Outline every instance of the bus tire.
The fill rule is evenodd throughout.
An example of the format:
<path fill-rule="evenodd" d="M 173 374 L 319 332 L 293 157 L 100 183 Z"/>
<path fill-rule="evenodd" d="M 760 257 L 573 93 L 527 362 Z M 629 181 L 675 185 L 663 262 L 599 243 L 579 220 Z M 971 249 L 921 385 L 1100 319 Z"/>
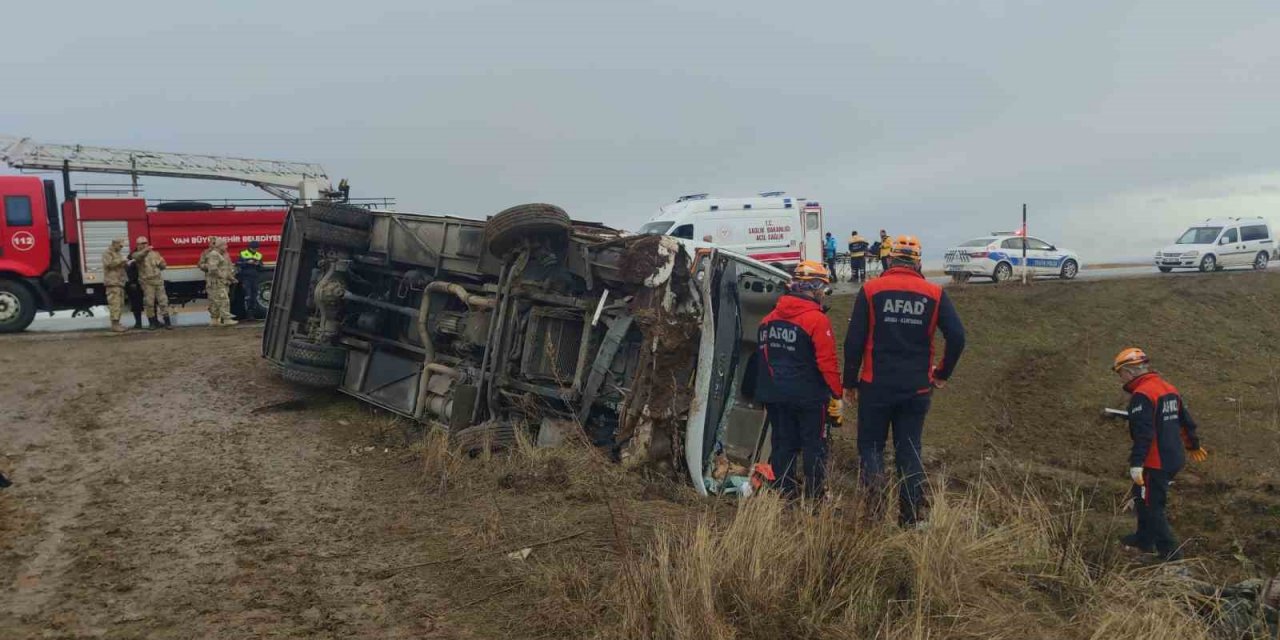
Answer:
<path fill-rule="evenodd" d="M 359 250 L 367 250 L 370 242 L 370 233 L 365 230 L 342 226 L 319 220 L 307 218 L 302 220 L 303 224 L 302 228 L 304 239 L 317 243 Z"/>
<path fill-rule="evenodd" d="M 525 238 L 541 236 L 550 238 L 558 242 L 567 239 L 572 225 L 570 217 L 563 209 L 554 205 L 541 203 L 533 203 L 514 206 L 504 210 L 489 218 L 484 227 L 484 239 L 489 251 L 496 257 L 504 257 L 511 251 L 519 247 Z"/>
<path fill-rule="evenodd" d="M 345 348 L 295 339 L 288 342 L 286 349 L 286 359 L 294 363 L 311 367 L 340 370 L 345 368 L 347 351 Z"/>
<path fill-rule="evenodd" d="M 282 379 L 292 383 L 318 389 L 333 389 L 338 387 L 342 382 L 344 375 L 342 370 L 309 366 L 286 361 L 281 371 Z"/>
<path fill-rule="evenodd" d="M 307 214 L 312 220 L 318 220 L 346 227 L 367 230 L 371 228 L 373 223 L 373 215 L 368 209 L 348 204 L 322 201 L 312 202 L 308 209 Z"/>

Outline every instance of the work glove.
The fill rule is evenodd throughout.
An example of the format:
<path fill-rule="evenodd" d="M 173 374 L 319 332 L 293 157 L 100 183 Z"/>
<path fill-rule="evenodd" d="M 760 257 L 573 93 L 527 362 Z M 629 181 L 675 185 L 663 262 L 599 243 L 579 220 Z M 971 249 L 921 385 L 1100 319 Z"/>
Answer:
<path fill-rule="evenodd" d="M 1196 447 L 1198 448 L 1188 450 L 1188 458 L 1194 462 L 1198 463 L 1203 462 L 1208 458 L 1208 451 L 1202 447 Z"/>
<path fill-rule="evenodd" d="M 1143 467 L 1131 467 L 1129 470 L 1129 474 L 1134 484 L 1141 486 L 1145 485 L 1143 474 Z"/>
<path fill-rule="evenodd" d="M 843 401 L 837 398 L 834 398 L 829 401 L 827 409 L 827 422 L 833 427 L 839 427 L 843 425 Z"/>

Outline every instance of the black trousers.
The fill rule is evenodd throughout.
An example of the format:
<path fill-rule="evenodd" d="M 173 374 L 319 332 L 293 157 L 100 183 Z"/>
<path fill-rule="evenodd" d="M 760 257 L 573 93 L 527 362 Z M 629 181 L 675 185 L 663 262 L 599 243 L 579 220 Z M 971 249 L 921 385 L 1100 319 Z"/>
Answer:
<path fill-rule="evenodd" d="M 258 314 L 259 304 L 258 305 L 259 283 L 257 277 L 246 277 L 242 276 L 239 278 L 244 299 L 244 314 L 246 318 L 251 319 L 255 318 Z"/>
<path fill-rule="evenodd" d="M 814 403 L 766 403 L 766 412 L 770 424 L 771 446 L 770 462 L 775 474 L 775 485 L 785 497 L 794 498 L 799 495 L 796 476 L 797 458 L 803 456 L 804 482 L 804 496 L 811 498 L 820 498 L 824 493 L 827 459 L 826 402 Z"/>
<path fill-rule="evenodd" d="M 858 431 L 857 435 L 860 464 L 861 480 L 864 486 L 872 489 L 875 504 L 879 505 L 887 484 L 887 474 L 884 467 L 884 450 L 891 432 L 895 451 L 895 466 L 899 483 L 899 523 L 905 525 L 915 524 L 923 514 L 925 478 L 921 453 L 923 425 L 932 401 L 929 393 L 895 400 L 885 400 L 863 396 L 858 399 Z"/>
<path fill-rule="evenodd" d="M 824 262 L 829 272 L 830 276 L 832 282 L 836 282 L 839 280 L 836 276 L 836 259 L 833 255 L 825 258 Z"/>
<path fill-rule="evenodd" d="M 881 257 L 880 261 L 882 269 L 882 274 L 890 268 L 890 259 L 887 257 Z"/>
<path fill-rule="evenodd" d="M 866 278 L 866 265 L 865 258 L 851 258 L 851 274 L 852 282 L 864 282 Z"/>
<path fill-rule="evenodd" d="M 130 307 L 135 320 L 135 326 L 140 327 L 142 323 L 142 315 L 144 304 L 144 297 L 140 285 L 135 282 L 129 282 L 125 287 L 126 295 L 129 301 Z"/>
<path fill-rule="evenodd" d="M 1162 470 L 1144 468 L 1143 476 L 1145 484 L 1141 486 L 1135 484 L 1132 488 L 1137 520 L 1137 529 L 1136 536 L 1139 547 L 1146 549 L 1154 548 L 1160 555 L 1168 559 L 1175 560 L 1181 557 L 1178 542 L 1168 522 L 1166 515 L 1168 491 L 1173 479 L 1174 475 Z"/>

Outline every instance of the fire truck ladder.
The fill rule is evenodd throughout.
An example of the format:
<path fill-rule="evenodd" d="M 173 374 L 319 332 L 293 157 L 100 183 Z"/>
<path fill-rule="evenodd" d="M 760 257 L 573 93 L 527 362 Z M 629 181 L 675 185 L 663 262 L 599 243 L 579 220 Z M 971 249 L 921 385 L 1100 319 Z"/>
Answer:
<path fill-rule="evenodd" d="M 205 155 L 147 151 L 78 145 L 36 143 L 27 138 L 0 135 L 0 159 L 15 169 L 62 171 L 65 187 L 69 188 L 68 172 L 73 171 L 131 175 L 136 190 L 138 176 L 152 176 L 229 181 L 255 186 L 289 203 L 306 204 L 320 197 L 331 189 L 325 170 L 318 164 Z"/>

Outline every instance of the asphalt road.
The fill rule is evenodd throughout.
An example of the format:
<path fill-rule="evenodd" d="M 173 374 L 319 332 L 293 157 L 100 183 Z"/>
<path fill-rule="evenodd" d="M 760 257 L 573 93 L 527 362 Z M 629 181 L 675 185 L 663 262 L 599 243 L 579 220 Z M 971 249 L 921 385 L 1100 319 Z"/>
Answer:
<path fill-rule="evenodd" d="M 1193 277 L 1216 277 L 1220 274 L 1203 274 L 1196 271 L 1176 271 L 1168 274 L 1160 273 L 1154 266 L 1144 265 L 1137 265 L 1129 267 L 1124 267 L 1085 269 L 1080 272 L 1075 281 L 1091 281 L 1111 279 L 1136 278 L 1170 278 Z M 846 282 L 842 282 L 835 285 L 835 294 L 853 294 L 857 288 Z M 952 286 L 950 276 L 932 276 L 927 279 L 932 282 L 946 286 Z M 986 279 L 973 279 L 966 286 L 991 286 L 992 282 Z M 1055 280 L 1055 278 L 1042 278 L 1042 280 Z M 1246 269 L 1231 271 L 1248 271 Z"/>
<path fill-rule="evenodd" d="M 111 327 L 106 306 L 92 307 L 93 317 L 72 317 L 72 311 L 57 311 L 51 316 L 43 312 L 39 313 L 28 330 L 32 332 L 57 332 L 107 330 Z M 174 327 L 207 326 L 211 320 L 206 309 L 193 309 L 184 311 L 179 308 L 172 316 Z M 121 323 L 126 327 L 132 327 L 135 321 L 131 313 L 126 313 Z M 145 329 L 146 320 L 144 317 L 143 321 Z"/>
<path fill-rule="evenodd" d="M 56 312 L 51 316 L 44 313 L 39 314 L 28 330 L 36 332 L 57 332 L 107 330 L 110 325 L 105 307 L 93 307 L 94 316 L 73 318 L 71 310 Z M 1172 278 L 1179 277 L 1214 277 L 1216 274 L 1202 274 L 1192 271 L 1181 271 L 1170 274 L 1161 274 L 1153 266 L 1139 265 L 1140 266 L 1081 270 L 1077 280 L 1082 281 L 1123 278 L 1150 277 Z M 175 326 L 181 327 L 194 326 L 208 326 L 209 318 L 208 312 L 200 307 L 189 310 L 179 309 L 173 317 Z M 848 283 L 842 282 L 835 285 L 836 294 L 851 294 L 857 289 Z M 939 284 L 950 285 L 950 278 L 946 276 L 935 276 L 928 279 Z M 973 280 L 969 286 L 990 286 L 989 281 Z M 132 327 L 133 317 L 127 313 L 123 322 L 126 327 Z"/>

